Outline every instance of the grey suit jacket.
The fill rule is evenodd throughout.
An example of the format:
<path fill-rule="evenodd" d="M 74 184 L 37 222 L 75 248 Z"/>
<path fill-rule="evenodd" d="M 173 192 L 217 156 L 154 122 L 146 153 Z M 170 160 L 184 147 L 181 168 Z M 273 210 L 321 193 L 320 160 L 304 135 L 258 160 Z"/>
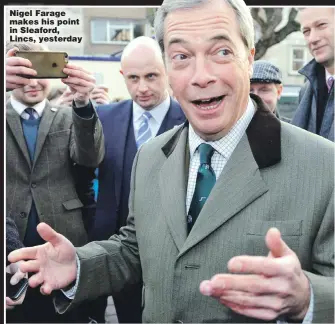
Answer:
<path fill-rule="evenodd" d="M 31 162 L 23 132 L 20 117 L 8 101 L 6 113 L 6 203 L 7 215 L 15 221 L 19 231 L 21 240 L 23 240 L 33 199 L 35 203 L 40 221 L 45 222 L 67 237 L 76 246 L 81 246 L 87 242 L 87 235 L 83 224 L 81 208 L 83 205 L 78 198 L 72 172 L 72 162 L 91 167 L 96 167 L 102 160 L 104 156 L 104 139 L 101 124 L 96 114 L 90 119 L 83 119 L 76 114 L 71 107 L 53 107 L 47 101 L 39 127 L 34 160 Z"/>
<path fill-rule="evenodd" d="M 71 305 L 59 294 L 56 300 L 57 311 L 62 312 L 85 299 L 118 292 L 129 282 L 135 282 L 143 278 L 143 322 L 215 322 L 228 323 L 261 321 L 236 314 L 216 300 L 199 294 L 199 285 L 202 280 L 209 279 L 216 273 L 227 273 L 227 262 L 233 257 L 239 255 L 268 255 L 265 243 L 265 234 L 270 227 L 278 227 L 286 243 L 295 251 L 313 287 L 315 300 L 314 322 L 334 322 L 334 204 L 333 197 L 334 181 L 334 144 L 323 138 L 279 120 L 267 110 L 256 97 L 258 108 L 245 134 L 237 146 L 216 183 L 190 234 L 187 237 L 186 212 L 186 195 L 189 153 L 186 149 L 188 140 L 188 130 L 187 123 L 163 134 L 143 146 L 136 156 L 133 167 L 127 226 L 122 228 L 119 235 L 114 235 L 107 241 L 93 242 L 77 250 L 81 267 L 79 286 Z"/>

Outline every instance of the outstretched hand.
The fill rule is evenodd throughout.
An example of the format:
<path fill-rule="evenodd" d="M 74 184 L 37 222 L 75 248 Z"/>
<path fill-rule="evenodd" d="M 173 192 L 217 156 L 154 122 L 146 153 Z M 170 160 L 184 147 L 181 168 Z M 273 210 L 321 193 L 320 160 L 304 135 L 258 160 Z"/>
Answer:
<path fill-rule="evenodd" d="M 41 284 L 41 293 L 48 295 L 54 290 L 65 288 L 75 280 L 77 271 L 76 256 L 75 248 L 69 240 L 62 235 L 53 230 L 50 226 L 44 223 L 41 223 L 37 226 L 37 230 L 40 235 L 46 242 L 45 244 L 37 246 L 24 248 L 13 251 L 9 254 L 8 259 L 11 263 L 22 261 L 20 264 L 20 269 L 23 273 L 32 272 L 36 273 L 29 278 L 29 284 L 33 289 Z"/>

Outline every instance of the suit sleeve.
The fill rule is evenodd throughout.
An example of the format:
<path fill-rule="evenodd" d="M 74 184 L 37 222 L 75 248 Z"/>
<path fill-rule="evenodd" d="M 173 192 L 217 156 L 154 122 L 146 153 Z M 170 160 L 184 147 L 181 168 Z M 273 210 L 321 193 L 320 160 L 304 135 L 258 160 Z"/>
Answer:
<path fill-rule="evenodd" d="M 78 287 L 74 298 L 72 301 L 66 298 L 61 292 L 57 292 L 54 302 L 55 306 L 57 312 L 62 314 L 87 299 L 94 299 L 100 296 L 104 296 L 113 295 L 119 292 L 128 284 L 139 283 L 142 279 L 142 272 L 136 234 L 134 208 L 134 192 L 136 189 L 136 167 L 140 150 L 134 160 L 131 179 L 131 187 L 129 201 L 129 215 L 127 219 L 127 226 L 120 228 L 120 235 L 113 235 L 109 240 L 92 242 L 84 246 L 77 249 L 77 253 L 80 263 L 80 273 Z"/>
<path fill-rule="evenodd" d="M 95 109 L 90 101 L 88 107 L 78 108 L 73 107 L 72 112 L 73 123 L 72 125 L 70 143 L 70 158 L 76 163 L 88 167 L 96 167 L 100 164 L 104 157 L 105 151 L 103 129 L 102 131 L 102 126 Z M 82 109 L 93 112 L 93 115 L 83 117 L 76 113 L 77 109 Z"/>
<path fill-rule="evenodd" d="M 325 214 L 314 243 L 312 254 L 313 273 L 305 271 L 305 273 L 309 279 L 313 290 L 314 300 L 313 323 L 334 323 L 334 197 L 334 192 L 332 192 Z"/>

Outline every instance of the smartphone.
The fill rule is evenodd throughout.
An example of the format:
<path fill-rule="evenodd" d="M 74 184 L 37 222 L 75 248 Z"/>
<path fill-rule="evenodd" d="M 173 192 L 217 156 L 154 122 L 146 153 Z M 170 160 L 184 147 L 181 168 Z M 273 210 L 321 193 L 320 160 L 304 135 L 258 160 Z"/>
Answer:
<path fill-rule="evenodd" d="M 65 52 L 36 51 L 18 51 L 14 56 L 21 57 L 27 59 L 32 63 L 32 68 L 37 71 L 37 75 L 32 77 L 33 76 L 20 75 L 27 78 L 42 79 L 63 78 L 67 78 L 67 75 L 62 71 L 68 62 L 68 54 Z"/>
<path fill-rule="evenodd" d="M 21 279 L 16 285 L 14 285 L 10 284 L 10 279 L 14 275 L 6 272 L 6 296 L 10 298 L 14 301 L 18 300 L 22 295 L 24 293 L 28 286 L 28 279 L 26 278 Z"/>

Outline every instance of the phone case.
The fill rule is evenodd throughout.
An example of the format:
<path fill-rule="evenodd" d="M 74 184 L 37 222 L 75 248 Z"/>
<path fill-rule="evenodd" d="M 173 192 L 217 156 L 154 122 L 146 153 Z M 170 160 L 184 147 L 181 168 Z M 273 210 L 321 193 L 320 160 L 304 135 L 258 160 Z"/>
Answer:
<path fill-rule="evenodd" d="M 68 54 L 65 52 L 60 52 L 38 51 L 20 51 L 16 52 L 16 57 L 21 57 L 27 59 L 32 63 L 32 68 L 37 71 L 37 75 L 33 77 L 29 76 L 23 76 L 29 78 L 44 79 L 44 78 L 48 79 L 55 78 L 67 78 L 67 75 L 63 71 L 64 67 L 68 62 Z"/>
<path fill-rule="evenodd" d="M 22 295 L 27 288 L 28 286 L 28 279 L 26 278 L 21 279 L 16 285 L 12 285 L 10 284 L 10 280 L 13 275 L 6 272 L 6 296 L 10 298 L 14 301 L 18 300 Z"/>

